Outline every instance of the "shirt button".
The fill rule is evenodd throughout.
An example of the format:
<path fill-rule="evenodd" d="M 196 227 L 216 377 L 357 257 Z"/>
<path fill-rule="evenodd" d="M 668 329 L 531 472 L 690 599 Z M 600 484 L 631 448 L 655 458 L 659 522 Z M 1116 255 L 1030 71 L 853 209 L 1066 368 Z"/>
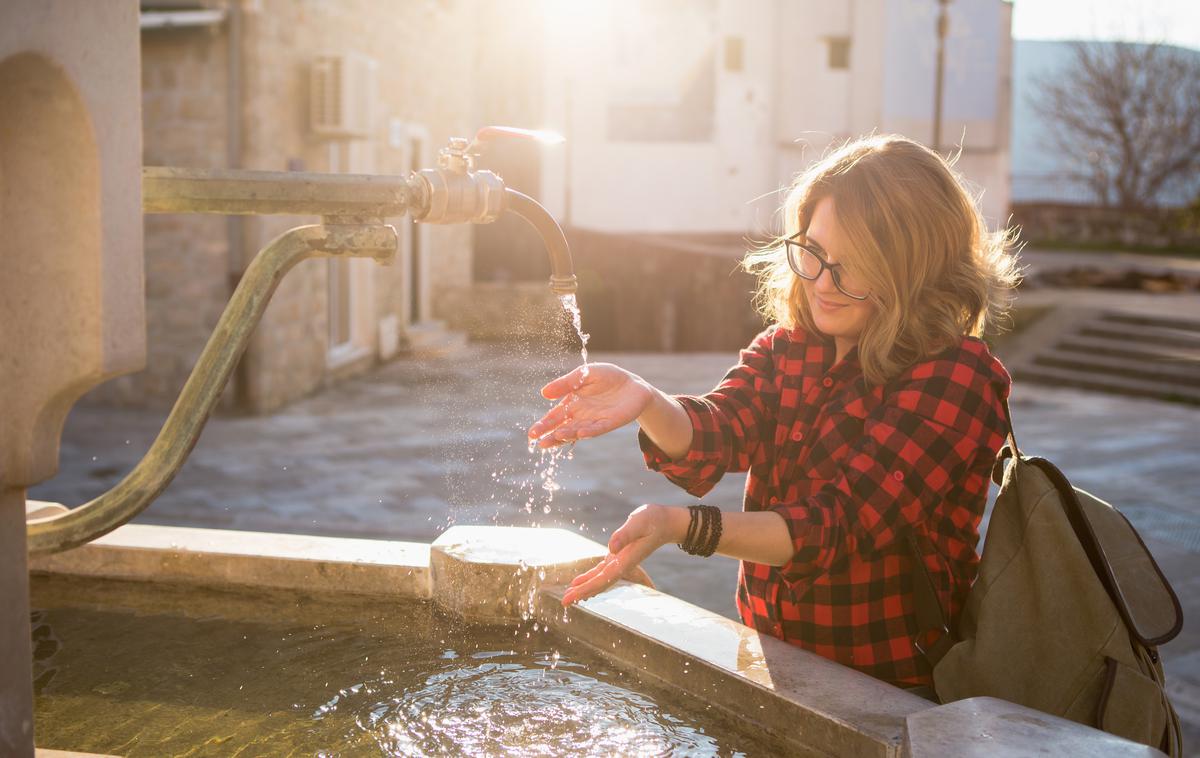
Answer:
<path fill-rule="evenodd" d="M 904 481 L 904 473 L 898 470 L 893 472 L 892 477 L 897 481 Z"/>
<path fill-rule="evenodd" d="M 833 381 L 831 377 L 825 377 L 822 381 L 823 387 L 829 388 L 833 386 Z"/>
<path fill-rule="evenodd" d="M 798 442 L 802 440 L 804 436 L 802 430 L 798 429 L 793 431 L 791 435 L 791 439 Z"/>

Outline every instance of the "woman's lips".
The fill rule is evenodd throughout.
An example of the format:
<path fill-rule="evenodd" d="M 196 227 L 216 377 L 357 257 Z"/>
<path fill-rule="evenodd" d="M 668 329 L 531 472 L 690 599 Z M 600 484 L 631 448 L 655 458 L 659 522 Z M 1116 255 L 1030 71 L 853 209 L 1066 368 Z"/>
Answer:
<path fill-rule="evenodd" d="M 842 304 L 827 300 L 818 296 L 814 296 L 815 301 L 822 310 L 831 312 L 843 308 L 847 304 Z"/>

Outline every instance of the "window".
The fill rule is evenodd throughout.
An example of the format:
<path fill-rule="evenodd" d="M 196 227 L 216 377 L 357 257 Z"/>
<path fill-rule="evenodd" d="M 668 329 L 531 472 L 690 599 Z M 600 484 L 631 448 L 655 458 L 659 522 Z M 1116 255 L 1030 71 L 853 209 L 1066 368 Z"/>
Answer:
<path fill-rule="evenodd" d="M 741 72 L 744 67 L 744 41 L 742 37 L 725 37 L 725 48 L 724 63 L 726 71 L 733 72 Z"/>
<path fill-rule="evenodd" d="M 849 68 L 850 56 L 850 37 L 830 37 L 826 39 L 828 47 L 828 68 L 835 70 L 844 70 Z"/>

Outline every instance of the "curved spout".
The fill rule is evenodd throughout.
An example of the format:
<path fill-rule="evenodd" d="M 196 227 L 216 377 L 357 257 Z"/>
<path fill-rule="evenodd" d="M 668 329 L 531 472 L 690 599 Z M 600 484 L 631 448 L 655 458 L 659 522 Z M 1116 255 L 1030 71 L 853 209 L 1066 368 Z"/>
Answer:
<path fill-rule="evenodd" d="M 573 264 L 566 238 L 558 224 L 545 208 L 530 197 L 511 188 L 505 188 L 506 209 L 515 213 L 530 223 L 541 236 L 545 244 L 551 260 L 552 274 L 550 281 L 551 289 L 558 295 L 572 294 L 577 291 L 577 280 L 573 270 Z"/>
<path fill-rule="evenodd" d="M 163 426 L 148 452 L 127 476 L 108 492 L 85 504 L 59 515 L 27 522 L 27 546 L 30 553 L 53 552 L 79 546 L 118 527 L 145 509 L 170 483 L 191 452 L 280 280 L 297 263 L 309 257 L 336 255 L 364 256 L 387 262 L 394 255 L 397 245 L 396 231 L 391 226 L 330 224 L 295 227 L 276 238 L 253 259 L 226 307 Z"/>

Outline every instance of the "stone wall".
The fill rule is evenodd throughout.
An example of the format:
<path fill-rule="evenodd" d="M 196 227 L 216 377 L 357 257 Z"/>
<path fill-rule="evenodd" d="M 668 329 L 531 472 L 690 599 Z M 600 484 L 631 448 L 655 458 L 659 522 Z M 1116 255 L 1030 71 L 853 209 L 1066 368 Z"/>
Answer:
<path fill-rule="evenodd" d="M 1200 248 L 1200 213 L 1195 209 L 1154 209 L 1137 213 L 1095 206 L 1054 203 L 1022 203 L 1012 207 L 1012 223 L 1021 227 L 1022 238 L 1032 243 L 1062 243 L 1117 247 L 1128 246 L 1151 248 L 1176 248 L 1181 247 Z"/>
<path fill-rule="evenodd" d="M 695 351 L 728 351 L 742 348 L 765 326 L 751 305 L 755 281 L 737 266 L 746 246 L 734 236 L 685 239 L 643 235 L 608 234 L 569 228 L 567 234 L 579 283 L 578 296 L 584 331 L 591 335 L 589 347 L 600 350 Z M 504 341 L 536 333 L 578 348 L 565 329 L 560 305 L 548 288 L 549 264 L 542 262 L 547 278 L 537 282 L 479 282 L 469 289 L 446 294 L 444 301 L 450 323 L 479 340 Z"/>

